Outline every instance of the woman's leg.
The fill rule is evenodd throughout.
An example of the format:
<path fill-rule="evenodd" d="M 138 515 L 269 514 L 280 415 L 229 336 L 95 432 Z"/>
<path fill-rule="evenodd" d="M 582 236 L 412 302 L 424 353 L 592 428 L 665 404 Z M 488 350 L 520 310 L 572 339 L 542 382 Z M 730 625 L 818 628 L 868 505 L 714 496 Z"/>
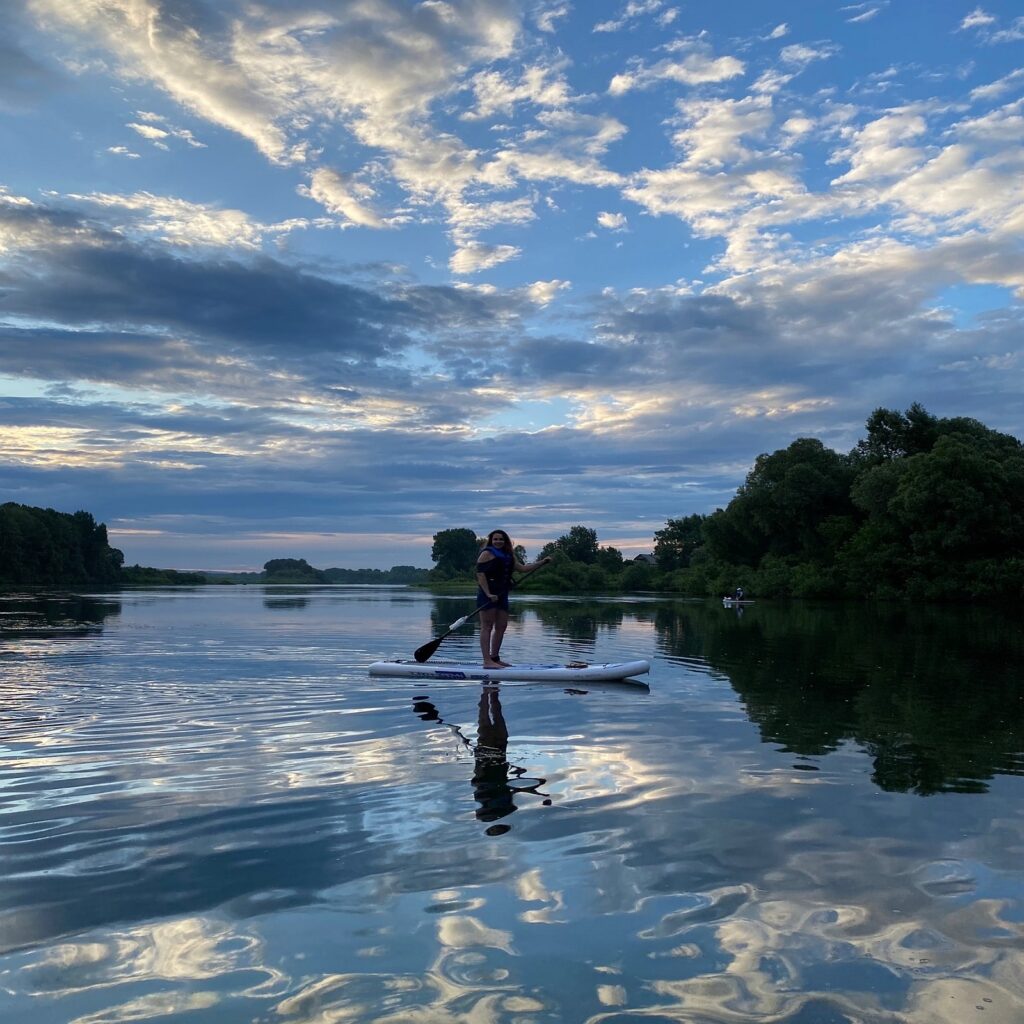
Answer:
<path fill-rule="evenodd" d="M 480 643 L 483 667 L 497 667 L 490 653 L 492 641 L 492 634 L 495 624 L 495 617 L 497 613 L 495 609 L 491 608 L 480 612 Z"/>
<path fill-rule="evenodd" d="M 507 610 L 499 609 L 494 614 L 493 630 L 490 637 L 490 647 L 489 654 L 490 660 L 496 664 L 504 664 L 499 657 L 502 641 L 507 627 L 509 615 Z"/>

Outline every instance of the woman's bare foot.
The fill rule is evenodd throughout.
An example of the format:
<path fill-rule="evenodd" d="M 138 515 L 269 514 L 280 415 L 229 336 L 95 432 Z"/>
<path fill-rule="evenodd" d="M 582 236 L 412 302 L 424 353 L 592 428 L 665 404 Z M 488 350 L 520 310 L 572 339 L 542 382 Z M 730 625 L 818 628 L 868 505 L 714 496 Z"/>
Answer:
<path fill-rule="evenodd" d="M 505 662 L 499 658 L 495 657 L 493 660 L 496 667 L 504 668 L 511 667 L 510 663 Z"/>
<path fill-rule="evenodd" d="M 483 667 L 485 668 L 500 669 L 498 668 L 508 667 L 503 663 L 492 660 L 488 660 L 483 662 Z"/>

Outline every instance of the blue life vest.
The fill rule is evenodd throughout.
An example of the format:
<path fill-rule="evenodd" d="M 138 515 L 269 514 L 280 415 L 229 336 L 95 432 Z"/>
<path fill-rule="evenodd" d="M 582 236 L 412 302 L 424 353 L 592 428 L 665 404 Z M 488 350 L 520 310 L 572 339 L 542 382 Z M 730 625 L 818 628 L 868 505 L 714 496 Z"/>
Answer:
<path fill-rule="evenodd" d="M 506 592 L 510 588 L 514 559 L 512 555 L 498 550 L 491 546 L 487 546 L 484 551 L 491 553 L 495 557 L 485 563 L 477 562 L 476 570 L 486 577 L 491 588 L 496 588 L 502 592 Z"/>

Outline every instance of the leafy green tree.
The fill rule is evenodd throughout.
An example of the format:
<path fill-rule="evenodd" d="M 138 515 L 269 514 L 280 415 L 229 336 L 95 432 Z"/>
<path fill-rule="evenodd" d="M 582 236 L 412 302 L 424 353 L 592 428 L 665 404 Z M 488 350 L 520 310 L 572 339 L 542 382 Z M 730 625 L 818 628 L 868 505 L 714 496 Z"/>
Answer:
<path fill-rule="evenodd" d="M 894 522 L 885 518 L 874 518 L 863 524 L 858 531 L 837 553 L 836 564 L 846 596 L 866 598 L 892 599 L 900 596 L 913 570 L 910 553 Z"/>
<path fill-rule="evenodd" d="M 434 534 L 431 558 L 436 563 L 431 575 L 436 579 L 450 579 L 471 574 L 480 550 L 480 544 L 474 531 L 466 528 L 453 528 L 440 531 Z"/>
<path fill-rule="evenodd" d="M 791 556 L 799 560 L 821 558 L 827 554 L 827 542 L 819 527 L 830 518 L 854 513 L 849 491 L 855 473 L 850 459 L 827 448 L 816 438 L 799 438 L 786 449 L 758 456 L 751 471 L 726 510 L 717 512 L 703 524 L 703 531 L 713 555 L 726 562 L 756 566 L 766 554 Z"/>
<path fill-rule="evenodd" d="M 600 567 L 604 572 L 613 574 L 621 572 L 625 566 L 625 561 L 621 551 L 613 546 L 600 546 L 597 553 L 596 565 Z"/>
<path fill-rule="evenodd" d="M 628 591 L 647 590 L 652 588 L 654 575 L 653 568 L 643 561 L 631 561 L 625 569 L 620 578 L 620 584 L 623 589 Z"/>
<path fill-rule="evenodd" d="M 1024 455 L 1018 450 L 1013 457 L 1005 458 L 974 443 L 964 435 L 953 434 L 938 438 L 932 452 L 908 459 L 890 509 L 910 533 L 911 543 L 916 553 L 943 558 L 953 554 L 972 557 L 1020 552 L 1024 529 Z"/>
<path fill-rule="evenodd" d="M 556 557 L 560 555 L 568 560 L 585 564 L 595 564 L 598 559 L 598 543 L 596 530 L 575 524 L 567 533 L 561 536 L 555 541 L 546 545 L 541 552 L 542 557 Z"/>
<path fill-rule="evenodd" d="M 71 514 L 13 503 L 0 504 L 0 583 L 52 584 L 86 583 L 104 585 L 118 582 L 124 554 L 110 546 L 105 525 L 96 523 L 91 514 L 81 511 Z"/>
<path fill-rule="evenodd" d="M 787 448 L 760 456 L 731 503 L 699 523 L 704 545 L 691 538 L 690 568 L 686 568 L 685 520 L 671 520 L 655 536 L 659 567 L 669 570 L 663 586 L 689 593 L 703 584 L 705 593 L 725 592 L 738 584 L 759 595 L 816 597 L 840 595 L 883 598 L 1024 598 L 1024 578 L 1018 568 L 1024 564 L 1024 447 L 1019 440 L 967 417 L 938 418 L 916 403 L 904 412 L 877 408 L 867 420 L 867 435 L 847 456 L 828 450 L 816 439 L 800 438 Z"/>
<path fill-rule="evenodd" d="M 693 514 L 679 519 L 668 519 L 665 527 L 654 534 L 654 556 L 659 569 L 666 571 L 689 567 L 694 553 L 704 542 L 703 527 L 706 517 L 699 514 Z"/>
<path fill-rule="evenodd" d="M 738 499 L 734 498 L 725 509 L 718 509 L 705 520 L 702 529 L 711 562 L 732 565 L 755 566 L 763 556 L 762 539 L 753 526 L 752 520 L 737 503 Z"/>
<path fill-rule="evenodd" d="M 866 424 L 868 437 L 857 443 L 855 454 L 872 462 L 886 462 L 931 450 L 940 432 L 940 422 L 918 403 L 913 403 L 905 413 L 879 408 L 870 415 Z"/>
<path fill-rule="evenodd" d="M 396 565 L 391 567 L 385 575 L 389 583 L 407 583 L 422 582 L 427 576 L 426 570 L 410 565 Z"/>
<path fill-rule="evenodd" d="M 930 450 L 871 467 L 859 476 L 852 490 L 853 501 L 868 515 L 868 520 L 841 551 L 838 561 L 845 574 L 870 594 L 883 595 L 905 591 L 927 598 L 984 595 L 1012 594 L 1020 590 L 997 569 L 999 563 L 1024 556 L 1024 447 L 1014 438 L 988 429 L 974 420 L 938 420 L 936 441 Z"/>
<path fill-rule="evenodd" d="M 309 565 L 305 559 L 280 558 L 267 561 L 263 568 L 265 582 L 287 582 L 310 583 L 326 582 L 323 572 Z"/>

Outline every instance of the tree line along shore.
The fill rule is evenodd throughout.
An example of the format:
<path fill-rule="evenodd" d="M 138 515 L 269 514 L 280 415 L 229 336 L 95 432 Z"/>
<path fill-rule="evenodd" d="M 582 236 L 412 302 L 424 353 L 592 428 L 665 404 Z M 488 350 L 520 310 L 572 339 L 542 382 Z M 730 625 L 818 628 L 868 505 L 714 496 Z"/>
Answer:
<path fill-rule="evenodd" d="M 537 593 L 661 591 L 695 597 L 720 595 L 742 586 L 749 597 L 848 598 L 929 600 L 1020 600 L 1024 595 L 1024 447 L 1019 440 L 967 417 L 937 418 L 916 403 L 904 412 L 877 408 L 866 421 L 866 435 L 847 453 L 833 451 L 814 438 L 799 438 L 784 449 L 759 456 L 735 496 L 723 510 L 671 519 L 654 536 L 652 553 L 627 560 L 616 547 L 600 544 L 595 530 L 580 524 L 542 548 L 537 557 L 552 556 L 553 562 L 522 585 Z M 389 569 L 315 569 L 303 559 L 272 559 L 261 573 L 188 573 L 123 564 L 123 553 L 108 545 L 106 527 L 86 512 L 66 513 L 9 503 L 0 506 L 0 585 L 147 585 L 225 583 L 390 583 L 455 587 L 472 586 L 481 539 L 469 528 L 444 529 L 433 535 L 432 570 L 397 565 Z"/>

